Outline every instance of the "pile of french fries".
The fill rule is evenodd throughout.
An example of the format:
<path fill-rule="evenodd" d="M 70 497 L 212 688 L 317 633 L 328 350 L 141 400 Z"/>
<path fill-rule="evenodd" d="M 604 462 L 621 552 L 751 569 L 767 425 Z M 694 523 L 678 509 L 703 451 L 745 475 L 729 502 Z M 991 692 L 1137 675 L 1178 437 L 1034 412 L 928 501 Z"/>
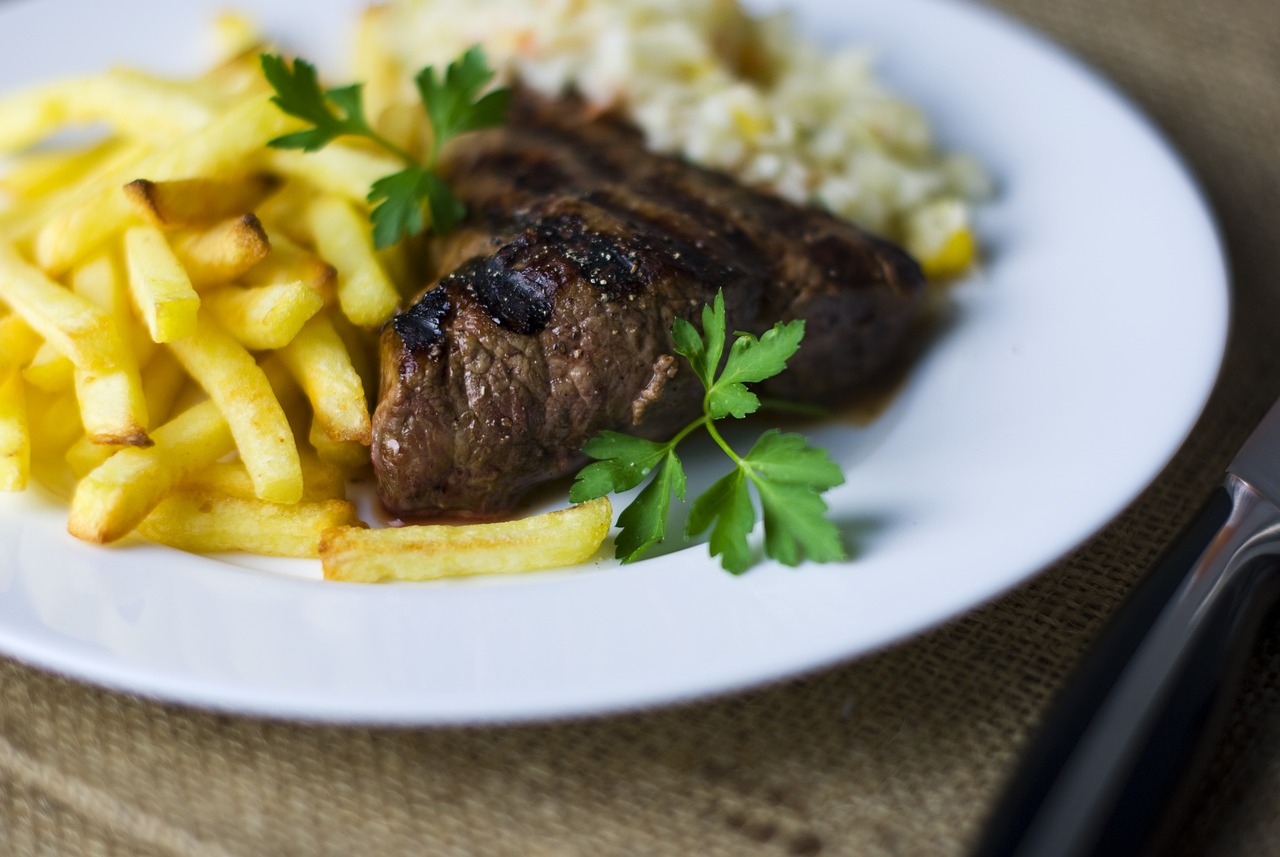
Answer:
<path fill-rule="evenodd" d="M 68 531 L 79 539 L 108 544 L 135 532 L 148 539 L 193 552 L 245 551 L 268 555 L 322 557 L 326 577 L 347 580 L 418 579 L 574 564 L 593 555 L 610 527 L 607 500 L 527 522 L 367 531 L 345 495 L 350 480 L 367 477 L 378 329 L 417 288 L 404 249 L 373 250 L 365 198 L 372 180 L 400 169 L 400 164 L 370 149 L 336 143 L 317 153 L 270 149 L 267 142 L 300 126 L 274 106 L 258 67 L 259 38 L 237 18 L 219 23 L 224 56 L 207 75 L 185 82 L 122 69 L 0 98 L 0 490 L 22 491 L 33 477 L 69 501 Z M 387 133 L 398 133 L 407 147 L 422 130 L 389 108 Z M 89 122 L 108 129 L 88 142 L 66 143 L 68 129 Z"/>

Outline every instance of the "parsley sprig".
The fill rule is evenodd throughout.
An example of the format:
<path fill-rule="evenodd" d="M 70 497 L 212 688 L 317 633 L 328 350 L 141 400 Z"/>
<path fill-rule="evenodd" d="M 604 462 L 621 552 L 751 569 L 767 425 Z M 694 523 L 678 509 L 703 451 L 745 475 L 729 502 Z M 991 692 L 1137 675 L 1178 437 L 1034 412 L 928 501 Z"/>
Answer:
<path fill-rule="evenodd" d="M 844 559 L 846 554 L 837 528 L 826 518 L 827 506 L 820 494 L 844 481 L 843 473 L 824 450 L 810 445 L 804 436 L 771 429 L 761 435 L 746 455 L 739 455 L 723 438 L 716 423 L 727 417 L 742 418 L 760 409 L 761 401 L 746 385 L 780 374 L 804 337 L 804 321 L 779 323 L 759 337 L 738 331 L 725 358 L 727 331 L 723 295 L 719 293 L 712 304 L 703 308 L 701 333 L 685 319 L 677 319 L 671 328 L 676 351 L 686 359 L 704 387 L 703 413 L 664 444 L 606 430 L 589 441 L 582 451 L 595 461 L 579 472 L 569 497 L 575 503 L 634 488 L 653 473 L 653 478 L 619 516 L 615 555 L 624 562 L 635 561 L 664 538 L 671 497 L 686 501 L 686 476 L 676 448 L 685 438 L 702 427 L 733 462 L 733 469 L 694 500 L 685 525 L 687 538 L 710 530 L 710 550 L 732 574 L 744 572 L 754 561 L 747 539 L 758 518 L 749 487 L 754 486 L 764 521 L 764 554 L 787 565 L 796 565 L 806 558 L 820 562 Z"/>
<path fill-rule="evenodd" d="M 315 67 L 299 57 L 291 63 L 279 55 L 263 54 L 260 58 L 263 73 L 275 93 L 271 100 L 284 112 L 308 122 L 312 127 L 270 140 L 269 146 L 315 152 L 341 136 L 364 137 L 405 162 L 405 169 L 374 181 L 367 198 L 374 206 L 371 215 L 375 247 L 384 248 L 425 229 L 424 206 L 430 213 L 432 227 L 441 233 L 451 230 L 465 215 L 465 207 L 435 171 L 444 144 L 463 133 L 503 124 L 510 98 L 510 89 L 498 88 L 480 95 L 494 75 L 477 45 L 449 64 L 440 78 L 432 65 L 424 68 L 414 77 L 417 91 L 432 128 L 432 142 L 426 158 L 421 161 L 377 132 L 365 117 L 362 83 L 322 90 Z"/>

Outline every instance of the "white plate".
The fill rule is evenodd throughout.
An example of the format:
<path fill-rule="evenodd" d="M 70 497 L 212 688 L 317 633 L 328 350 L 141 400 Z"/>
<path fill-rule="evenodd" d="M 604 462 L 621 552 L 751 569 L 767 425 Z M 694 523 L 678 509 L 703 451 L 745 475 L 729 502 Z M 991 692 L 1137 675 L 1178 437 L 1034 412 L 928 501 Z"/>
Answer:
<path fill-rule="evenodd" d="M 200 557 L 145 545 L 102 550 L 66 536 L 63 510 L 36 493 L 0 498 L 0 652 L 90 681 L 163 699 L 239 712 L 313 719 L 432 724 L 560 717 L 676 701 L 779 679 L 868 652 L 974 607 L 1046 566 L 1100 528 L 1154 478 L 1189 431 L 1214 381 L 1227 334 L 1228 292 L 1221 249 L 1204 203 L 1176 156 L 1134 109 L 1087 69 L 1027 30 L 981 8 L 943 0 L 801 3 L 806 27 L 829 38 L 879 46 L 882 73 L 901 92 L 925 106 L 948 145 L 976 153 L 996 173 L 1000 198 L 981 213 L 980 232 L 991 259 L 987 271 L 955 288 L 956 319 L 923 358 L 888 412 L 867 430 L 836 422 L 814 427 L 814 436 L 845 464 L 850 482 L 831 494 L 834 512 L 858 551 L 848 564 L 790 569 L 764 564 L 739 579 L 723 573 L 700 545 L 623 568 L 605 559 L 573 572 L 477 583 L 361 587 L 299 579 L 247 561 Z M 203 22 L 224 0 L 187 3 L 44 0 L 6 4 L 0 12 L 0 89 L 127 61 L 165 70 L 198 71 Z M 269 3 L 264 23 L 329 68 L 341 53 L 352 2 Z"/>

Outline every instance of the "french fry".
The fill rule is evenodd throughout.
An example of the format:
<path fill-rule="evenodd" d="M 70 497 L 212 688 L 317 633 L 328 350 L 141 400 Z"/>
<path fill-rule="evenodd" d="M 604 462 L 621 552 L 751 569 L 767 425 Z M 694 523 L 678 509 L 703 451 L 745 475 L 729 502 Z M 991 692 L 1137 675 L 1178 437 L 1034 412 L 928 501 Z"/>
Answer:
<path fill-rule="evenodd" d="M 296 437 L 301 436 L 311 417 L 305 395 L 288 370 L 279 354 L 272 353 L 263 359 L 260 366 L 269 383 L 273 394 L 280 405 Z"/>
<path fill-rule="evenodd" d="M 355 79 L 364 81 L 363 97 L 367 114 L 375 119 L 379 131 L 407 150 L 406 140 L 395 135 L 395 129 L 388 127 L 387 116 L 403 103 L 402 97 L 405 81 L 412 79 L 412 72 L 406 73 L 402 65 L 385 46 L 388 42 L 388 9 L 384 6 L 370 5 L 363 9 L 357 19 L 353 42 L 353 73 Z"/>
<path fill-rule="evenodd" d="M 41 344 L 22 371 L 23 378 L 26 383 L 47 392 L 56 393 L 70 389 L 74 383 L 74 366 L 70 360 L 50 344 L 46 342 Z"/>
<path fill-rule="evenodd" d="M 127 305 L 126 288 L 110 254 L 101 254 L 72 273 L 72 287 L 74 291 L 110 313 L 115 323 L 109 337 L 112 342 L 112 366 L 105 370 L 74 368 L 73 377 L 83 425 L 90 441 L 97 444 L 148 446 L 152 443 L 147 435 L 148 415 L 137 359 L 134 350 L 126 345 L 124 338 L 135 326 Z"/>
<path fill-rule="evenodd" d="M 123 185 L 123 191 L 137 214 L 150 224 L 167 231 L 188 227 L 208 226 L 255 209 L 281 182 L 270 173 L 252 172 L 238 176 L 223 178 L 196 178 L 165 181 L 135 180 Z"/>
<path fill-rule="evenodd" d="M 94 186 L 78 196 L 75 203 L 47 222 L 34 236 L 35 259 L 43 269 L 56 273 L 65 271 L 127 224 L 133 215 L 132 204 L 120 187 L 139 177 L 163 181 L 202 175 L 217 175 L 234 169 L 273 138 L 297 129 L 299 121 L 286 115 L 265 97 L 254 94 L 219 115 L 205 126 L 170 145 L 111 172 L 94 182 Z"/>
<path fill-rule="evenodd" d="M 367 446 L 371 441 L 371 425 L 367 399 L 361 379 L 354 368 L 346 347 L 326 315 L 317 315 L 307 322 L 297 336 L 278 353 L 311 402 L 316 420 L 330 439 L 338 441 L 353 441 Z"/>
<path fill-rule="evenodd" d="M 337 295 L 344 315 L 358 326 L 368 328 L 377 327 L 389 319 L 399 304 L 399 294 L 381 267 L 374 253 L 366 221 L 346 201 L 329 195 L 316 200 L 307 210 L 307 223 L 318 253 L 336 268 L 338 275 Z"/>
<path fill-rule="evenodd" d="M 244 499 L 257 499 L 250 475 L 241 461 L 229 461 L 214 463 L 187 477 L 181 487 L 201 490 Z M 346 479 L 342 469 L 321 461 L 313 455 L 300 455 L 305 489 L 300 502 L 316 502 L 333 499 L 345 499 Z"/>
<path fill-rule="evenodd" d="M 308 444 L 321 461 L 349 473 L 354 473 L 367 469 L 370 464 L 369 447 L 354 441 L 336 441 L 329 437 L 307 405 L 305 394 L 285 364 L 282 355 L 276 352 L 263 361 L 262 367 L 297 436 L 307 438 Z"/>
<path fill-rule="evenodd" d="M 309 425 L 308 434 L 309 443 L 322 461 L 341 468 L 349 472 L 357 472 L 368 467 L 371 462 L 369 445 L 354 441 L 333 440 L 325 430 L 318 419 L 313 418 Z"/>
<path fill-rule="evenodd" d="M 352 203 L 363 204 L 374 181 L 405 169 L 405 164 L 383 152 L 337 143 L 313 152 L 305 152 L 297 150 L 273 149 L 265 153 L 265 163 L 272 170 L 290 178 L 298 179 L 327 194 L 336 195 Z"/>
<path fill-rule="evenodd" d="M 73 395 L 51 394 L 29 387 L 27 393 L 28 422 L 30 427 L 33 460 L 40 457 L 52 459 L 60 458 L 82 432 L 77 401 Z"/>
<path fill-rule="evenodd" d="M 378 355 L 380 331 L 367 331 L 355 326 L 339 313 L 333 313 L 330 318 L 335 330 L 344 343 L 353 366 L 360 378 L 367 397 L 370 410 L 375 406 L 380 381 L 380 369 Z"/>
<path fill-rule="evenodd" d="M 0 244 L 0 298 L 55 349 L 83 368 L 106 369 L 113 365 L 111 318 L 98 307 L 50 279 L 41 271 L 23 260 L 11 246 Z"/>
<path fill-rule="evenodd" d="M 68 525 L 69 532 L 78 538 L 99 543 L 115 541 L 132 531 L 174 486 L 191 473 L 216 461 L 234 449 L 234 441 L 228 422 L 214 402 L 208 400 L 182 413 L 153 432 L 154 445 L 149 448 L 128 447 L 117 452 L 81 480 L 72 499 Z"/>
<path fill-rule="evenodd" d="M 357 582 L 377 582 L 387 580 L 431 580 L 452 577 L 523 572 L 569 566 L 584 562 L 597 552 L 608 533 L 612 519 L 612 507 L 607 497 L 556 511 L 513 521 L 466 525 L 433 525 L 375 529 L 339 527 L 325 533 L 319 547 L 325 579 Z"/>
<path fill-rule="evenodd" d="M 149 425 L 158 425 L 164 422 L 173 414 L 177 412 L 177 403 L 180 392 L 188 385 L 189 380 L 180 364 L 168 350 L 158 349 L 142 370 L 143 397 L 147 406 L 147 419 Z"/>
<path fill-rule="evenodd" d="M 170 415 L 179 409 L 175 407 L 179 393 L 188 384 L 188 379 L 180 364 L 166 351 L 158 349 L 144 369 L 142 380 L 142 399 L 146 409 L 146 424 L 152 427 L 166 421 Z M 65 453 L 65 460 L 75 478 L 81 478 L 98 466 L 118 450 L 119 446 L 98 442 L 87 435 L 81 435 Z"/>
<path fill-rule="evenodd" d="M 87 436 L 92 443 L 105 445 L 146 447 L 153 443 L 146 431 L 147 407 L 135 366 L 132 370 L 119 368 L 105 372 L 76 369 L 74 373 L 76 396 L 81 412 L 81 421 Z"/>
<path fill-rule="evenodd" d="M 421 279 L 414 270 L 409 258 L 409 251 L 406 241 L 374 251 L 378 261 L 390 280 L 404 297 L 409 297 L 421 288 Z"/>
<path fill-rule="evenodd" d="M 20 371 L 32 358 L 41 345 L 40 337 L 20 316 L 11 314 L 0 318 L 0 378 L 5 377 L 11 373 Z"/>
<path fill-rule="evenodd" d="M 114 174 L 126 174 L 144 160 L 149 150 L 145 144 L 119 142 L 121 144 L 97 159 L 85 160 L 83 174 L 75 181 L 61 182 L 38 197 L 0 212 L 0 237 L 12 242 L 22 242 L 24 246 L 33 242 L 39 233 L 50 226 L 51 221 L 65 217 L 97 187 Z"/>
<path fill-rule="evenodd" d="M 358 524 L 354 506 L 346 501 L 334 499 L 288 505 L 225 495 L 203 489 L 183 487 L 166 496 L 139 526 L 139 532 L 151 540 L 184 550 L 199 552 L 245 551 L 265 555 L 312 558 L 317 557 L 322 534 L 334 527 Z"/>
<path fill-rule="evenodd" d="M 431 128 L 428 122 L 424 120 L 423 113 L 418 104 L 403 102 L 387 105 L 380 109 L 370 106 L 368 111 L 376 117 L 375 124 L 380 133 L 404 151 L 415 153 L 427 151 L 431 137 Z"/>
<path fill-rule="evenodd" d="M 210 33 L 214 55 L 221 58 L 220 63 L 230 62 L 259 46 L 262 41 L 262 34 L 257 24 L 246 16 L 235 12 L 223 11 L 214 17 L 210 29 Z"/>
<path fill-rule="evenodd" d="M 26 398 L 21 375 L 14 370 L 0 376 L 0 491 L 17 492 L 25 490 L 30 476 L 31 447 Z"/>
<path fill-rule="evenodd" d="M 115 69 L 102 74 L 58 82 L 0 99 L 0 151 L 13 152 L 26 148 L 54 134 L 67 125 L 105 120 L 127 136 L 165 142 L 206 125 L 213 117 L 213 110 L 180 85 L 134 71 Z"/>
<path fill-rule="evenodd" d="M 117 451 L 116 447 L 94 443 L 85 435 L 81 434 L 70 446 L 64 455 L 64 459 L 73 476 L 78 479 L 83 477 L 101 465 Z"/>
<path fill-rule="evenodd" d="M 0 177 L 0 189 L 25 203 L 32 203 L 49 194 L 78 182 L 123 150 L 123 143 L 118 139 L 108 139 L 87 149 L 56 149 L 27 153 Z"/>
<path fill-rule="evenodd" d="M 239 281 L 248 286 L 301 282 L 321 296 L 327 305 L 336 299 L 337 279 L 336 269 L 313 253 L 297 245 L 278 232 L 269 231 L 268 235 L 272 250 L 264 259 L 244 274 Z"/>
<path fill-rule="evenodd" d="M 259 220 L 251 213 L 227 219 L 204 231 L 184 231 L 172 237 L 171 244 L 174 253 L 186 271 L 193 286 L 197 289 L 230 282 L 249 270 L 266 256 L 270 250 L 269 240 Z"/>
<path fill-rule="evenodd" d="M 32 146 L 51 134 L 63 123 L 65 115 L 63 99 L 67 84 L 54 83 L 9 95 L 0 101 L 0 152 L 13 153 Z"/>
<path fill-rule="evenodd" d="M 188 276 L 159 230 L 149 226 L 135 226 L 125 232 L 124 243 L 129 285 L 151 337 L 156 343 L 165 343 L 191 336 L 195 330 L 200 300 Z"/>
<path fill-rule="evenodd" d="M 303 485 L 297 448 L 283 409 L 274 394 L 266 376 L 249 353 L 212 319 L 201 318 L 194 336 L 170 343 L 171 350 L 189 374 L 209 395 L 225 415 L 241 456 L 252 477 L 257 495 L 261 499 L 279 503 L 294 503 L 301 497 Z"/>
<path fill-rule="evenodd" d="M 323 297 L 300 281 L 252 287 L 229 286 L 203 294 L 203 306 L 235 338 L 251 350 L 266 350 L 282 348 L 295 338 L 306 323 L 324 307 Z"/>
<path fill-rule="evenodd" d="M 73 291 L 107 312 L 110 316 L 126 350 L 116 359 L 138 366 L 147 363 L 158 348 L 134 313 L 134 306 L 127 279 L 124 275 L 114 253 L 102 252 L 75 268 L 70 275 L 70 284 Z"/>

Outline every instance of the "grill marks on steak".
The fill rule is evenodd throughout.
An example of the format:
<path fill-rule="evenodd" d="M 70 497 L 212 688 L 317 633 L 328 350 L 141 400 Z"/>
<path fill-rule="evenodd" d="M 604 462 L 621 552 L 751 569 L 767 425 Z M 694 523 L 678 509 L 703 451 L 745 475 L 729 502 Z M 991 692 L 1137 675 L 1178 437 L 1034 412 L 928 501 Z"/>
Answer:
<path fill-rule="evenodd" d="M 806 338 L 788 371 L 764 386 L 769 395 L 830 404 L 857 390 L 899 355 L 922 313 L 922 276 L 903 251 L 823 213 L 744 188 L 728 177 L 647 152 L 637 130 L 611 117 L 592 116 L 572 98 L 552 103 L 522 94 L 507 127 L 474 135 L 450 164 L 450 184 L 469 207 L 469 223 L 435 248 L 444 278 L 383 331 L 381 399 L 374 417 L 373 457 L 380 496 L 396 514 L 493 513 L 512 507 L 529 488 L 581 466 L 581 445 L 603 428 L 662 439 L 700 413 L 701 385 L 675 358 L 669 331 L 676 316 L 698 323 L 701 308 L 722 288 L 731 326 L 759 333 L 779 320 L 806 319 Z"/>
<path fill-rule="evenodd" d="M 537 211 L 491 255 L 472 259 L 446 278 L 384 331 L 381 389 L 374 450 L 380 493 L 388 507 L 399 513 L 438 511 L 486 513 L 507 508 L 532 486 L 576 467 L 583 442 L 602 428 L 623 428 L 656 438 L 674 432 L 700 411 L 700 388 L 693 374 L 675 372 L 668 332 L 675 316 L 691 317 L 722 288 L 740 315 L 753 311 L 763 287 L 759 276 L 739 268 L 715 238 L 693 240 L 628 220 L 591 200 L 562 196 Z"/>

